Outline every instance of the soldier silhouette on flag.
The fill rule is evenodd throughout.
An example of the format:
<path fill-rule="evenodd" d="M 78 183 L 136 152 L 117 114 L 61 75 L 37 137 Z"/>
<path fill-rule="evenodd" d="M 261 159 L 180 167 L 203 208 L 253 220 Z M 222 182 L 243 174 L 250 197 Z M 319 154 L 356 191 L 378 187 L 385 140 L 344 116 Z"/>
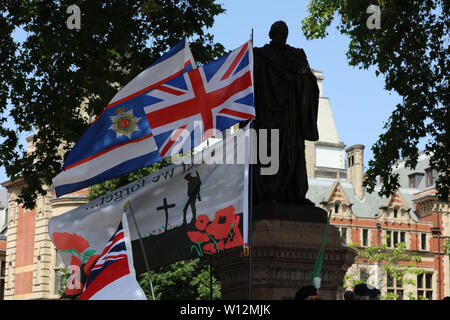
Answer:
<path fill-rule="evenodd" d="M 198 171 L 196 171 L 196 177 L 191 175 L 189 172 L 185 177 L 185 181 L 186 179 L 188 183 L 188 191 L 187 189 L 188 200 L 185 205 L 183 209 L 183 224 L 187 224 L 186 217 L 187 211 L 189 206 L 191 207 L 192 215 L 192 220 L 190 221 L 195 221 L 196 217 L 196 209 L 195 204 L 196 200 L 201 201 L 200 192 L 200 188 L 201 182 L 200 177 L 198 173 Z"/>

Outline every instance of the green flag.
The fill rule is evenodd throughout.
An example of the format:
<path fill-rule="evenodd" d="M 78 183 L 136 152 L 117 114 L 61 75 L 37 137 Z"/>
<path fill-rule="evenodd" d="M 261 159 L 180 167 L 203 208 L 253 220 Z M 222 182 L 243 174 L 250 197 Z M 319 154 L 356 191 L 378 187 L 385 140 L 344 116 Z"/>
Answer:
<path fill-rule="evenodd" d="M 320 277 L 322 266 L 324 252 L 326 243 L 329 224 L 331 216 L 331 211 L 330 211 L 325 229 L 324 235 L 322 241 L 319 253 L 315 263 L 311 279 L 310 284 L 315 286 L 317 289 L 320 288 Z"/>

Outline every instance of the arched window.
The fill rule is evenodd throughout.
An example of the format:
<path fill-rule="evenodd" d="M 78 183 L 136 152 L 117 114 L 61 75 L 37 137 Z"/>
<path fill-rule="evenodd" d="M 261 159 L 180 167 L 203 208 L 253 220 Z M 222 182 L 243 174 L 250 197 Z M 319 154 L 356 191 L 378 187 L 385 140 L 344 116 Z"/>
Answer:
<path fill-rule="evenodd" d="M 339 203 L 335 203 L 334 210 L 336 214 L 339 212 Z"/>

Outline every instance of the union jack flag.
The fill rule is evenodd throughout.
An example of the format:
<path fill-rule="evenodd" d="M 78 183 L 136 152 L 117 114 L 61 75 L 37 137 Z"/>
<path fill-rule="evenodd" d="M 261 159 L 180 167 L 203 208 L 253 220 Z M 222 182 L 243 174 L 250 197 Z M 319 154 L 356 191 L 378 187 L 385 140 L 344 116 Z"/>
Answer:
<path fill-rule="evenodd" d="M 131 244 L 127 219 L 124 213 L 117 230 L 106 245 L 101 255 L 91 269 L 81 294 L 78 300 L 128 300 L 145 299 L 147 298 L 137 282 L 133 261 Z"/>
<path fill-rule="evenodd" d="M 255 117 L 253 82 L 253 58 L 252 43 L 249 41 L 231 52 L 212 62 L 183 74 L 147 93 L 143 99 L 145 112 L 155 139 L 161 158 L 187 151 L 214 135 L 214 130 L 222 131 L 241 121 Z"/>

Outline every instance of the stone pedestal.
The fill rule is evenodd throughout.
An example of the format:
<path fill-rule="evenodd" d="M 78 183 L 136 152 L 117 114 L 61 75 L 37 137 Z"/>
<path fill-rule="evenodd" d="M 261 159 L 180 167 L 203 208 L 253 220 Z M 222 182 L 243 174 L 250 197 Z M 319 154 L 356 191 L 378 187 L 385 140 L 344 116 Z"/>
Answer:
<path fill-rule="evenodd" d="M 252 300 L 266 299 L 271 300 L 293 299 L 297 290 L 303 286 L 309 284 L 316 258 L 320 248 L 325 228 L 325 223 L 321 222 L 264 219 L 253 222 L 252 279 Z M 325 300 L 336 300 L 338 296 L 342 297 L 343 289 L 343 279 L 347 269 L 353 264 L 356 252 L 352 249 L 343 246 L 338 230 L 330 224 L 328 234 L 321 275 L 322 281 L 319 291 L 320 297 Z M 222 286 L 222 299 L 248 299 L 249 257 L 245 256 L 242 248 L 233 248 L 213 257 L 213 269 Z"/>

